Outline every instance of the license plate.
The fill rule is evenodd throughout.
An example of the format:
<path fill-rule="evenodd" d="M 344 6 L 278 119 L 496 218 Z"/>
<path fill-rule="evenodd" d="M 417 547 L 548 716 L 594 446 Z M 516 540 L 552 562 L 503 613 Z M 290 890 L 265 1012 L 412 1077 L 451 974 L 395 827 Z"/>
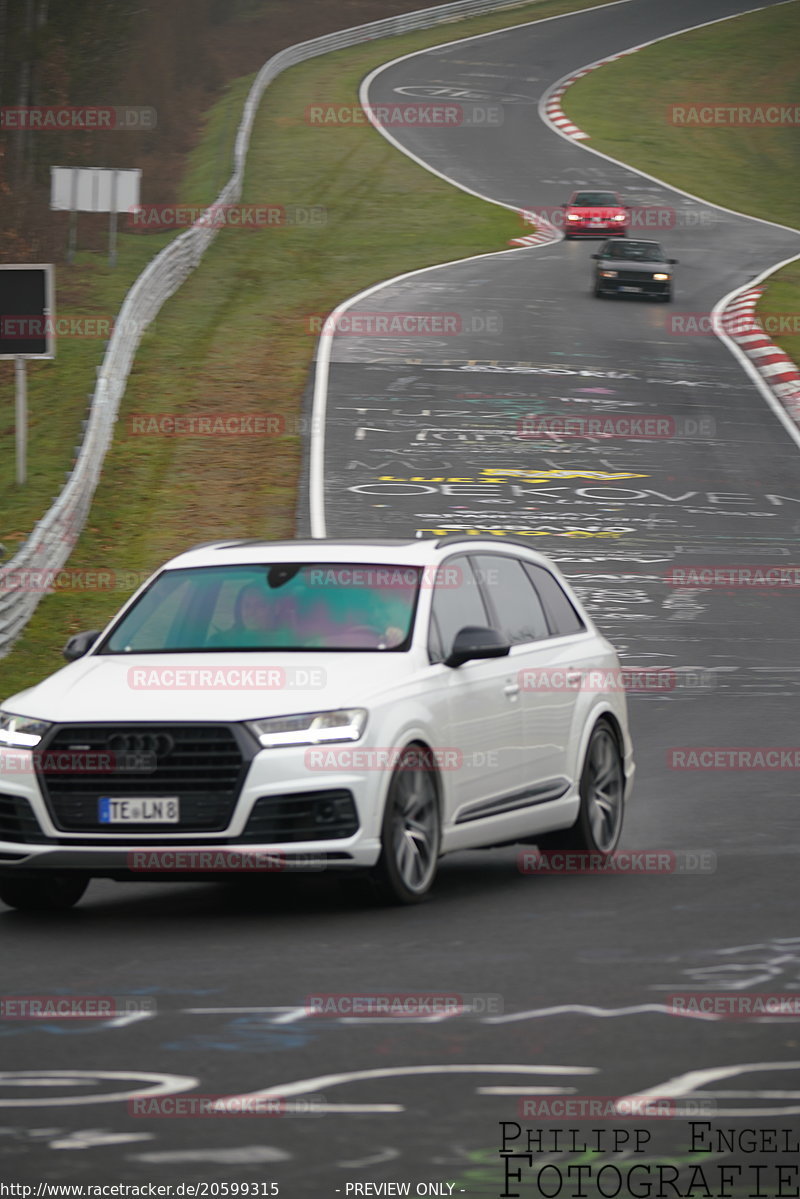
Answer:
<path fill-rule="evenodd" d="M 618 289 L 624 292 L 628 292 L 641 293 L 642 288 L 638 286 L 622 286 Z"/>
<path fill-rule="evenodd" d="M 594 218 L 589 222 L 592 227 L 602 227 L 606 222 L 599 218 Z"/>
<path fill-rule="evenodd" d="M 99 801 L 99 823 L 120 824 L 146 823 L 161 824 L 175 824 L 179 822 L 179 797 L 145 798 L 124 798 L 102 797 Z"/>

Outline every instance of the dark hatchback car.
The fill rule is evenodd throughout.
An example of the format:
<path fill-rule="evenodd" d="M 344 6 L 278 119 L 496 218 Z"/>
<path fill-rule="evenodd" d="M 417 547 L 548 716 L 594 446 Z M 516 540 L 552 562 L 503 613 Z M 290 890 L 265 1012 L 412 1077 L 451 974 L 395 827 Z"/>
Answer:
<path fill-rule="evenodd" d="M 673 298 L 673 266 L 678 260 L 667 257 L 658 242 L 626 239 L 625 241 L 606 241 L 600 251 L 591 256 L 595 261 L 593 276 L 593 294 L 597 297 L 619 293 L 649 295 L 668 302 Z"/>

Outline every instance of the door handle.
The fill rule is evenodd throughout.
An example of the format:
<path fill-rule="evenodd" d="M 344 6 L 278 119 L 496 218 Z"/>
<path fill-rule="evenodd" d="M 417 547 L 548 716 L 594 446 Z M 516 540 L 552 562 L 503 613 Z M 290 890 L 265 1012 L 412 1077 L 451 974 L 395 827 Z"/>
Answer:
<path fill-rule="evenodd" d="M 582 671 L 574 669 L 568 669 L 566 673 L 566 678 L 568 686 L 572 688 L 576 688 L 580 687 L 582 681 L 583 675 Z"/>
<path fill-rule="evenodd" d="M 504 687 L 504 694 L 509 697 L 516 696 L 520 690 L 520 684 L 513 682 L 508 682 Z"/>

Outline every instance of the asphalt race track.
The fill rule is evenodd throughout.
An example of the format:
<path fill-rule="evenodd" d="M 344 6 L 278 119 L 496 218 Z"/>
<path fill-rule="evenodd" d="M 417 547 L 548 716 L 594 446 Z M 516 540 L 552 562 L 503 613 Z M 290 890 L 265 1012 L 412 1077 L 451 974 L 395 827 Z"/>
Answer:
<path fill-rule="evenodd" d="M 750 8 L 744 0 L 633 0 L 616 6 L 453 44 L 388 65 L 370 84 L 370 104 L 447 94 L 503 106 L 501 126 L 391 130 L 406 149 L 462 185 L 506 204 L 534 210 L 561 204 L 575 187 L 617 188 L 630 203 L 672 209 L 673 226 L 656 235 L 679 261 L 674 304 L 589 295 L 591 240 L 501 252 L 412 276 L 356 301 L 349 314 L 427 313 L 454 317 L 443 336 L 335 336 L 324 426 L 325 521 L 328 535 L 426 535 L 442 529 L 523 533 L 569 575 L 630 667 L 664 668 L 671 686 L 630 695 L 639 774 L 622 848 L 675 851 L 686 872 L 536 877 L 520 871 L 516 849 L 461 855 L 444 862 L 433 898 L 417 909 L 373 910 L 323 876 L 267 879 L 258 890 L 94 883 L 79 908 L 61 917 L 2 913 L 3 951 L 19 993 L 134 997 L 144 1010 L 114 1020 L 1 1021 L 0 1144 L 4 1179 L 68 1182 L 278 1182 L 281 1196 L 346 1196 L 348 1183 L 453 1183 L 453 1194 L 501 1195 L 500 1120 L 535 1128 L 577 1128 L 578 1143 L 544 1141 L 552 1165 L 699 1164 L 689 1145 L 688 1115 L 722 1129 L 797 1129 L 800 1106 L 799 1016 L 680 1017 L 668 997 L 701 992 L 737 998 L 799 995 L 797 771 L 671 768 L 675 748 L 795 746 L 800 670 L 797 606 L 791 591 L 674 586 L 664 576 L 679 567 L 793 565 L 800 528 L 799 448 L 737 362 L 713 335 L 676 335 L 674 317 L 701 312 L 772 264 L 800 252 L 800 234 L 718 210 L 597 157 L 548 130 L 536 113 L 540 97 L 553 82 L 590 61 L 663 34 Z M 167 1092 L 233 1097 L 265 1090 L 286 1097 L 275 1117 L 164 1118 L 131 1113 L 126 1097 L 160 1086 Z M 307 1014 L 309 996 L 368 992 L 457 996 L 461 1005 L 444 1018 L 327 1018 Z M 518 1115 L 520 1097 L 622 1097 L 644 1092 L 676 1101 L 669 1118 L 555 1119 Z M 526 415 L 659 417 L 669 432 L 658 439 L 520 437 Z M 743 1144 L 704 1158 L 713 1195 L 747 1196 L 755 1189 L 746 1174 L 723 1192 L 712 1166 L 765 1164 L 761 1195 L 792 1194 L 797 1174 L 779 1191 L 775 1168 L 800 1160 L 779 1137 L 754 1154 Z M 508 1194 L 539 1195 L 524 1160 Z M 562 1196 L 594 1195 L 564 1178 Z"/>

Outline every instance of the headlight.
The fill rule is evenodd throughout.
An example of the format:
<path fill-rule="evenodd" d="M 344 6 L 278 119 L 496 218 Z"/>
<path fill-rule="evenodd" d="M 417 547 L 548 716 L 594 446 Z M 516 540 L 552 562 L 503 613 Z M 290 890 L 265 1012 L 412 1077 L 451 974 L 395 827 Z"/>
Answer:
<path fill-rule="evenodd" d="M 51 726 L 47 722 L 6 712 L 0 711 L 0 746 L 31 749 L 38 745 L 42 738 Z"/>
<path fill-rule="evenodd" d="M 670 275 L 666 273 L 654 273 L 652 279 L 658 281 L 665 281 L 670 279 Z"/>
<path fill-rule="evenodd" d="M 359 741 L 366 724 L 367 711 L 363 709 L 341 710 L 310 713 L 247 722 L 247 726 L 256 736 L 263 747 L 314 745 Z"/>
<path fill-rule="evenodd" d="M 618 276 L 618 272 L 614 270 L 601 270 L 600 273 L 601 276 L 607 278 L 614 278 Z"/>
<path fill-rule="evenodd" d="M 616 221 L 625 221 L 627 215 L 623 214 L 614 214 L 612 219 Z"/>
<path fill-rule="evenodd" d="M 567 221 L 577 221 L 581 219 L 580 215 L 574 214 L 567 214 Z"/>

